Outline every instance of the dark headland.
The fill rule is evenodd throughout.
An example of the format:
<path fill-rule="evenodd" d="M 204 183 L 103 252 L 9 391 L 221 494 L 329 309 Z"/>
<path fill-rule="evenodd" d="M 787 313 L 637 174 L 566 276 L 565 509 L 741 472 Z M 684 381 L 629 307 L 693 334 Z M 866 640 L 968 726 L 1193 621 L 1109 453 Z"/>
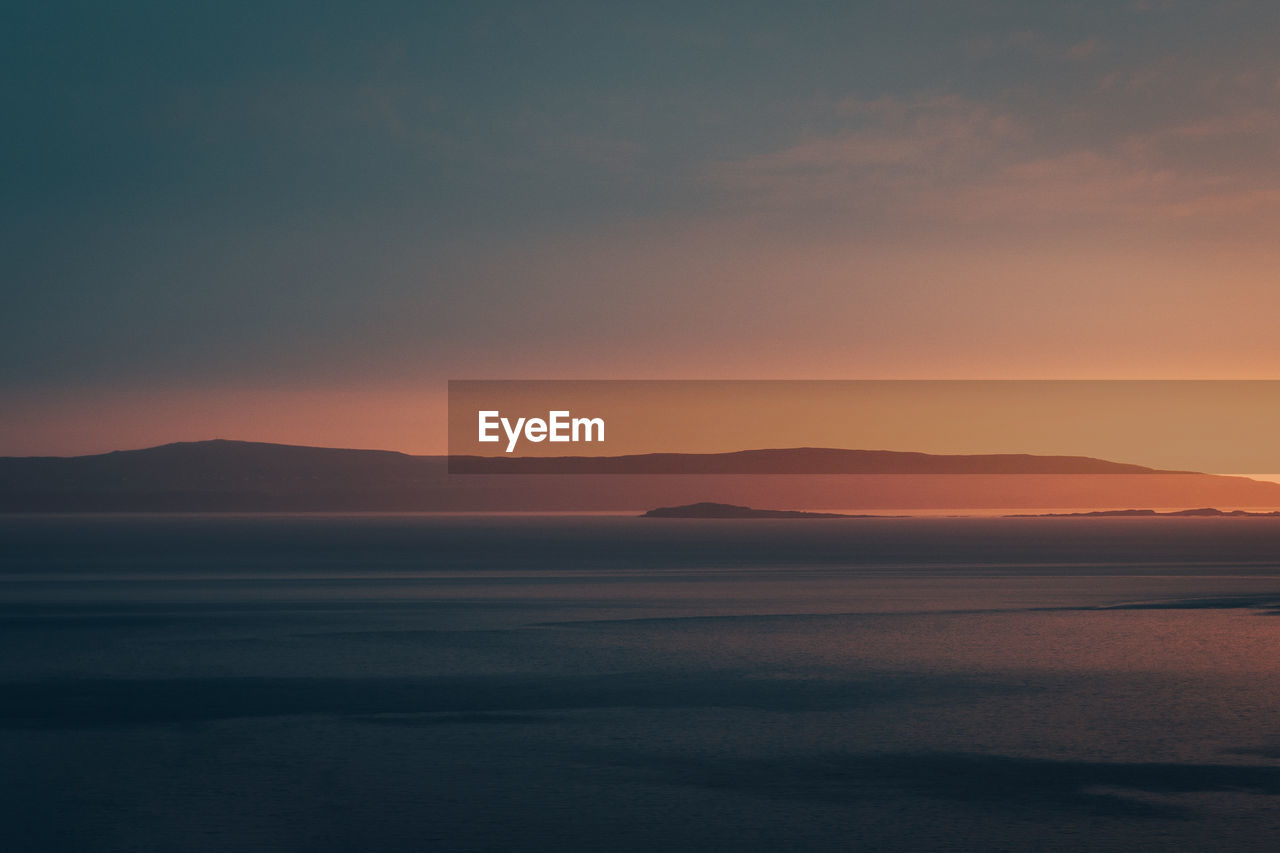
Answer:
<path fill-rule="evenodd" d="M 713 502 L 701 502 L 687 505 L 655 508 L 644 513 L 642 517 L 665 518 L 738 519 L 760 519 L 764 518 L 781 519 L 806 518 L 871 518 L 888 516 L 865 515 L 787 510 L 770 510 Z"/>

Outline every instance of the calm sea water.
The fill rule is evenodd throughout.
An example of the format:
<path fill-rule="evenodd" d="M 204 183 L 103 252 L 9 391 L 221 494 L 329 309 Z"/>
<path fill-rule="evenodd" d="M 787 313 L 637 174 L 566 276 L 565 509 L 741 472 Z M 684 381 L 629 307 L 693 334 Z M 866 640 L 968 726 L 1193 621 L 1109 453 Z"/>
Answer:
<path fill-rule="evenodd" d="M 1280 595 L 1280 519 L 894 519 L 706 522 L 609 517 L 120 517 L 0 517 L 0 847 L 7 851 L 974 850 L 1269 850 L 1280 835 Z"/>

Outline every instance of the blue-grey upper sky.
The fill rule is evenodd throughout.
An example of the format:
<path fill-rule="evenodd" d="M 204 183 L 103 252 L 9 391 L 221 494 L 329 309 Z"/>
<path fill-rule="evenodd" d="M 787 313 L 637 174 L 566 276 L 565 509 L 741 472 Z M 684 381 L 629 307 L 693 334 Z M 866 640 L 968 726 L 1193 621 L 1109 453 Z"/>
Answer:
<path fill-rule="evenodd" d="M 344 433 L 307 431 L 328 400 L 377 388 L 382 400 L 439 399 L 446 377 L 633 376 L 1274 376 L 1280 364 L 1273 325 L 1280 197 L 1280 6 L 1268 2 L 658 3 L 100 3 L 8 3 L 0 14 L 3 113 L 0 239 L 6 293 L 0 319 L 0 392 L 14 402 L 0 452 L 73 452 L 153 439 L 205 421 L 233 437 L 339 441 Z M 173 400 L 302 391 L 319 395 L 298 416 L 202 419 Z M 429 450 L 438 418 L 372 412 L 348 442 Z M 65 424 L 101 411 L 111 426 L 96 443 Z M 154 433 L 134 429 L 149 406 Z"/>

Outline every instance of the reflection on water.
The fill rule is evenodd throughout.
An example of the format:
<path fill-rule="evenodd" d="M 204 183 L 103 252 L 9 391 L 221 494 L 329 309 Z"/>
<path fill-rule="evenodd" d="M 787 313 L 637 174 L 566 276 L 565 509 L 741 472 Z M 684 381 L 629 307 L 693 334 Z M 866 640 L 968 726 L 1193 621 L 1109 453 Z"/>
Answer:
<path fill-rule="evenodd" d="M 917 519 L 741 522 L 658 521 L 644 518 L 370 517 L 0 518 L 0 804 L 10 850 L 613 850 L 1082 849 L 1270 850 L 1280 825 L 1280 618 L 1280 519 Z"/>

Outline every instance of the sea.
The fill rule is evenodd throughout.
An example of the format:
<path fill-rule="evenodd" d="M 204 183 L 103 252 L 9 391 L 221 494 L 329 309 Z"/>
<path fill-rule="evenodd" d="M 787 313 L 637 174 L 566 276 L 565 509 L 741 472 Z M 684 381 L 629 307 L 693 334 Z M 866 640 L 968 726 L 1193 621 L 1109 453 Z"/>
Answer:
<path fill-rule="evenodd" d="M 1275 851 L 1280 825 L 1280 518 L 1060 518 L 936 517 L 755 520 L 651 519 L 631 516 L 300 515 L 0 516 L 0 849 L 7 851 L 747 851 Z"/>

